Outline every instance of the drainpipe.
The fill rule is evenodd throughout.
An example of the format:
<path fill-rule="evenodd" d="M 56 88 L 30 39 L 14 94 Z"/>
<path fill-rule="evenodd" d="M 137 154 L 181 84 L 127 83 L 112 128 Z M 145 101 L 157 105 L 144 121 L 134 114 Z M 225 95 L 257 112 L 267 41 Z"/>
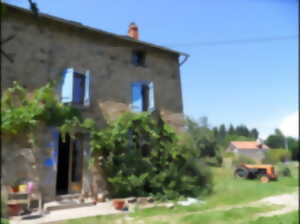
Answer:
<path fill-rule="evenodd" d="M 190 56 L 190 55 L 183 53 L 180 54 L 185 57 L 182 61 L 182 62 L 179 63 L 179 66 L 183 65 L 188 59 Z"/>

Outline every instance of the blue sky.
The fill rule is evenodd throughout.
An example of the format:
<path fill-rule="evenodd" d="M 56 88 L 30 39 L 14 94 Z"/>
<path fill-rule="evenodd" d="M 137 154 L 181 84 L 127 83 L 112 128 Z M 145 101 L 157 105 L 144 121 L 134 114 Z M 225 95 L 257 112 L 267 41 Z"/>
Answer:
<path fill-rule="evenodd" d="M 46 1 L 36 0 L 41 12 L 80 22 L 87 25 L 122 35 L 126 35 L 129 22 L 134 21 L 139 27 L 141 40 L 165 46 L 188 53 L 192 56 L 181 68 L 182 89 L 185 114 L 197 119 L 205 115 L 212 126 L 231 123 L 235 125 L 244 124 L 251 128 L 257 127 L 263 138 L 272 133 L 275 128 L 280 126 L 287 117 L 298 112 L 298 0 L 189 0 L 185 1 L 163 0 L 121 0 L 107 1 L 91 0 L 87 1 L 77 0 L 56 0 Z M 27 0 L 8 0 L 5 2 L 28 8 Z M 262 40 L 286 37 L 290 37 L 283 40 Z M 289 124 L 299 126 L 293 120 Z M 207 42 L 216 44 L 202 45 Z M 225 41 L 230 41 L 230 43 L 221 44 Z"/>

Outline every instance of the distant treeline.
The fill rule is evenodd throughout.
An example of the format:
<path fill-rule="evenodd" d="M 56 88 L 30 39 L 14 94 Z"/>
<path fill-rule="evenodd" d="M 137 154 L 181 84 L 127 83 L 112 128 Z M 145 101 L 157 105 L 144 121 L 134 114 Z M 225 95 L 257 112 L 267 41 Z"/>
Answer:
<path fill-rule="evenodd" d="M 227 137 L 226 136 L 232 135 L 230 136 L 241 136 L 253 139 L 257 139 L 259 135 L 259 133 L 257 129 L 256 128 L 250 129 L 247 126 L 243 125 L 239 125 L 235 127 L 232 125 L 230 125 L 228 129 L 225 128 L 227 127 L 223 124 L 218 127 L 213 127 L 213 129 L 212 129 L 217 139 L 223 140 Z"/>

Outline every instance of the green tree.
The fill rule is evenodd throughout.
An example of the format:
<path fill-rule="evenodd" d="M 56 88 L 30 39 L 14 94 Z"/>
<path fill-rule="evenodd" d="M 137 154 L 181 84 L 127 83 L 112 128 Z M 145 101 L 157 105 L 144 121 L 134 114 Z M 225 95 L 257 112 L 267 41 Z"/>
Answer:
<path fill-rule="evenodd" d="M 288 145 L 288 149 L 291 153 L 291 156 L 292 160 L 299 160 L 299 140 L 292 137 L 288 137 L 287 139 Z"/>
<path fill-rule="evenodd" d="M 213 131 L 206 127 L 201 126 L 196 122 L 191 119 L 187 118 L 186 121 L 187 127 L 187 131 L 190 135 L 194 145 L 200 153 L 201 158 L 202 157 L 213 157 L 217 155 L 218 153 L 218 147 L 216 139 Z"/>
<path fill-rule="evenodd" d="M 212 131 L 213 131 L 215 138 L 217 138 L 219 133 L 218 128 L 219 127 L 213 127 Z"/>
<path fill-rule="evenodd" d="M 227 132 L 226 128 L 224 124 L 222 124 L 221 126 L 220 124 L 219 130 L 218 139 L 223 140 L 225 139 Z"/>
<path fill-rule="evenodd" d="M 198 196 L 201 191 L 211 189 L 211 181 L 210 174 L 205 165 L 198 159 L 194 151 L 188 147 L 191 145 L 179 144 L 178 137 L 171 127 L 166 124 L 160 119 L 153 119 L 149 113 L 140 113 L 138 114 L 128 113 L 123 115 L 118 119 L 110 123 L 106 129 L 93 132 L 91 138 L 91 143 L 94 158 L 102 157 L 100 163 L 105 172 L 108 177 L 108 181 L 111 186 L 113 196 L 118 197 L 126 197 L 134 195 L 139 196 L 145 196 L 151 194 L 168 198 L 177 198 L 180 196 Z"/>
<path fill-rule="evenodd" d="M 259 133 L 257 129 L 255 128 L 253 128 L 250 132 L 250 137 L 257 139 L 259 135 Z"/>
<path fill-rule="evenodd" d="M 272 135 L 268 136 L 268 138 L 266 140 L 266 144 L 271 148 L 285 148 L 285 138 L 281 131 L 279 129 L 275 129 L 275 133 Z"/>
<path fill-rule="evenodd" d="M 234 135 L 235 133 L 235 129 L 233 125 L 231 123 L 229 127 L 227 134 L 228 132 L 228 135 Z"/>
<path fill-rule="evenodd" d="M 236 131 L 235 134 L 239 136 L 243 136 L 248 137 L 250 136 L 250 133 L 248 129 L 245 125 L 240 125 L 236 127 Z"/>

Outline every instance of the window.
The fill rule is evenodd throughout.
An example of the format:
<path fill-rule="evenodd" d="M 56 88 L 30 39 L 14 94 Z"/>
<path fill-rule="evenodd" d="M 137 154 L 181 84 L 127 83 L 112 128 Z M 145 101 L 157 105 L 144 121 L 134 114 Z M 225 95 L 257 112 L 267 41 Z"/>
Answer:
<path fill-rule="evenodd" d="M 145 52 L 141 51 L 133 51 L 132 54 L 132 63 L 137 66 L 145 66 Z"/>
<path fill-rule="evenodd" d="M 155 110 L 154 99 L 154 87 L 153 82 L 136 82 L 132 84 L 132 110 L 135 112 L 149 111 L 153 111 Z"/>
<path fill-rule="evenodd" d="M 69 68 L 64 71 L 62 81 L 61 97 L 61 101 L 64 103 L 70 103 L 74 105 L 80 105 L 89 106 L 90 104 L 90 73 L 91 72 L 87 71 L 83 74 L 81 74 L 76 72 L 75 73 L 73 68 Z"/>
<path fill-rule="evenodd" d="M 84 74 L 76 73 L 74 73 L 73 82 L 73 103 L 78 105 L 82 105 L 84 102 L 84 94 L 85 82 L 85 78 Z"/>

